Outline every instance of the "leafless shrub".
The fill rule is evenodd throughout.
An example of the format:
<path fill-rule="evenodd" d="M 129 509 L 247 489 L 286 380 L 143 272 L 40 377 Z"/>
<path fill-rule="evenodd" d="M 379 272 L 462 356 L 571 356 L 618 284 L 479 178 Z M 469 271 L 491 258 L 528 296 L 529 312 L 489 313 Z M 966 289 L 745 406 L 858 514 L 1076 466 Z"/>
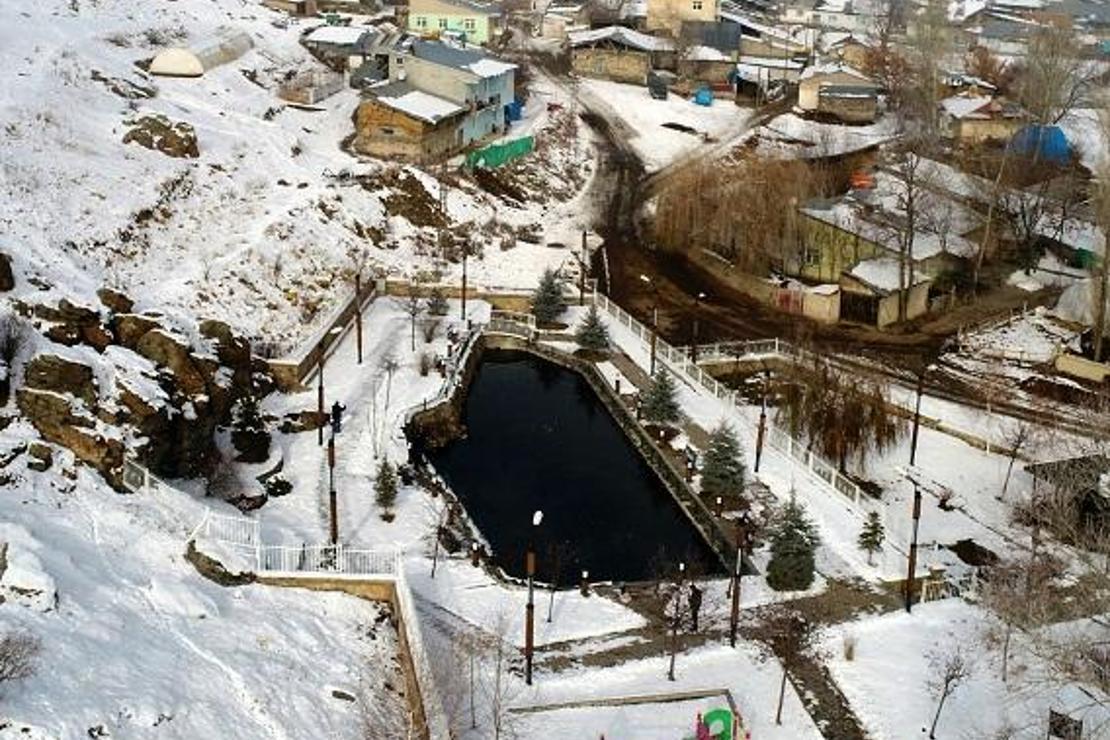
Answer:
<path fill-rule="evenodd" d="M 440 319 L 428 318 L 422 324 L 422 331 L 425 342 L 430 344 L 436 337 L 441 324 Z"/>
<path fill-rule="evenodd" d="M 971 676 L 971 666 L 964 654 L 961 647 L 957 644 L 948 651 L 935 653 L 930 656 L 931 676 L 927 684 L 938 699 L 938 706 L 930 730 L 929 739 L 935 738 L 935 732 L 945 701 Z"/>
<path fill-rule="evenodd" d="M 36 667 L 36 659 L 41 650 L 41 639 L 27 632 L 15 632 L 6 634 L 0 639 L 0 685 L 13 681 L 25 679 L 33 675 Z"/>
<path fill-rule="evenodd" d="M 10 368 L 26 344 L 27 340 L 27 330 L 23 320 L 13 314 L 8 314 L 0 318 L 0 362 Z"/>
<path fill-rule="evenodd" d="M 849 662 L 854 660 L 858 638 L 854 635 L 848 634 L 843 635 L 843 655 L 845 660 Z"/>

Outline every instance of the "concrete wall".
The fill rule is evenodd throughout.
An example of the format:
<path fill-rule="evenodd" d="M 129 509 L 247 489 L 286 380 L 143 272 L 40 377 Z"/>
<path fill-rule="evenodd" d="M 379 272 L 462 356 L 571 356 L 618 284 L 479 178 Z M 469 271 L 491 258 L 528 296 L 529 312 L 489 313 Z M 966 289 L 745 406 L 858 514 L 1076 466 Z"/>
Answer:
<path fill-rule="evenodd" d="M 1003 119 L 981 120 L 965 119 L 952 121 L 949 128 L 950 134 L 961 143 L 970 144 L 975 144 L 987 141 L 1008 141 L 1024 125 L 1024 121 L 1017 119 Z"/>
<path fill-rule="evenodd" d="M 834 72 L 827 74 L 820 74 L 803 80 L 799 83 L 798 96 L 798 106 L 805 111 L 817 111 L 819 106 L 819 90 L 821 85 L 861 85 L 867 83 L 856 76 L 842 72 Z"/>
<path fill-rule="evenodd" d="M 406 686 L 405 696 L 413 716 L 413 725 L 418 737 L 424 740 L 431 740 L 429 732 L 427 717 L 408 638 L 408 626 L 397 596 L 395 581 L 389 580 L 354 579 L 302 577 L 259 577 L 258 582 L 265 585 L 323 591 L 342 592 L 379 603 L 388 603 L 391 607 L 398 635 L 399 655 Z"/>
<path fill-rule="evenodd" d="M 1104 383 L 1110 374 L 1110 364 L 1104 363 L 1098 363 L 1077 355 L 1064 353 L 1057 356 L 1054 363 L 1056 371 L 1096 383 Z"/>
<path fill-rule="evenodd" d="M 818 322 L 830 324 L 839 322 L 840 313 L 840 291 L 838 290 L 827 294 L 817 293 L 810 291 L 805 292 L 803 298 L 803 315 Z"/>
<path fill-rule="evenodd" d="M 647 75 L 651 67 L 649 55 L 645 52 L 632 50 L 589 47 L 582 47 L 571 50 L 572 67 L 576 73 L 582 76 L 606 79 L 621 82 L 642 85 L 646 84 Z"/>
<path fill-rule="evenodd" d="M 461 117 L 443 120 L 435 125 L 423 122 L 399 112 L 372 99 L 367 99 L 358 106 L 355 117 L 356 137 L 352 145 L 356 151 L 373 156 L 397 158 L 414 162 L 422 162 L 448 155 L 461 148 L 461 141 L 457 124 Z"/>
<path fill-rule="evenodd" d="M 877 97 L 846 97 L 818 95 L 818 112 L 835 116 L 842 121 L 852 123 L 869 123 L 876 120 L 878 113 L 878 104 Z"/>
<path fill-rule="evenodd" d="M 906 312 L 907 320 L 912 320 L 928 312 L 928 294 L 931 283 L 927 281 L 919 284 L 910 289 Z M 897 291 L 879 299 L 879 305 L 877 327 L 883 328 L 898 323 L 898 313 L 899 299 Z"/>

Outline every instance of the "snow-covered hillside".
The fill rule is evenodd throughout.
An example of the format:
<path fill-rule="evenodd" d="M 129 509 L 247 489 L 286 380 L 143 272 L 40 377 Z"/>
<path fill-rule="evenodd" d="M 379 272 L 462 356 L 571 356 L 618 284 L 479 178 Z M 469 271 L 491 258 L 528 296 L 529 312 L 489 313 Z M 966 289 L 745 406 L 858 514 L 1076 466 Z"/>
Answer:
<path fill-rule="evenodd" d="M 328 738 L 359 737 L 364 711 L 401 727 L 404 723 L 403 681 L 397 663 L 397 635 L 379 605 L 337 593 L 306 592 L 255 585 L 225 588 L 203 579 L 183 557 L 185 533 L 197 523 L 202 507 L 198 501 L 172 493 L 164 497 L 119 495 L 85 467 L 73 468 L 71 455 L 55 453 L 55 466 L 45 473 L 29 473 L 21 459 L 5 468 L 0 490 L 0 541 L 6 542 L 6 567 L 0 566 L 0 634 L 25 633 L 39 637 L 42 647 L 35 676 L 0 687 L 0 738 L 63 739 L 85 737 L 154 738 L 208 737 Z M 5 456 L 31 432 L 18 422 L 0 434 L 0 446 Z"/>
<path fill-rule="evenodd" d="M 0 27 L 0 60 L 8 80 L 0 88 L 0 126 L 4 155 L 0 161 L 0 249 L 13 253 L 17 264 L 63 292 L 87 298 L 101 283 L 125 285 L 140 308 L 225 318 L 241 332 L 277 342 L 279 351 L 291 349 L 349 290 L 355 268 L 410 274 L 457 270 L 432 258 L 430 229 L 393 214 L 439 201 L 435 179 L 411 169 L 416 180 L 387 172 L 391 164 L 353 158 L 340 145 L 352 133 L 357 94 L 348 88 L 324 102 L 324 111 L 312 112 L 289 107 L 276 97 L 276 82 L 292 71 L 319 66 L 297 42 L 312 20 L 278 28 L 279 15 L 250 0 L 184 0 L 135 3 L 118 0 L 48 0 L 32 3 L 7 3 L 9 22 Z M 137 64 L 166 46 L 197 44 L 224 25 L 249 33 L 255 47 L 239 59 L 192 79 L 150 77 Z M 544 208 L 507 208 L 466 180 L 451 189 L 448 205 L 453 221 L 485 226 L 494 219 L 518 227 L 545 222 L 581 228 L 561 218 L 544 219 Z M 521 245 L 504 256 L 493 246 L 488 260 L 471 260 L 471 279 L 492 284 L 530 284 L 538 266 L 559 263 L 565 255 L 540 245 Z M 199 158 L 176 158 L 122 140 L 135 121 L 152 113 L 195 127 Z M 543 100 L 530 106 L 529 130 L 543 127 Z M 333 176 L 343 172 L 364 177 L 341 181 Z"/>

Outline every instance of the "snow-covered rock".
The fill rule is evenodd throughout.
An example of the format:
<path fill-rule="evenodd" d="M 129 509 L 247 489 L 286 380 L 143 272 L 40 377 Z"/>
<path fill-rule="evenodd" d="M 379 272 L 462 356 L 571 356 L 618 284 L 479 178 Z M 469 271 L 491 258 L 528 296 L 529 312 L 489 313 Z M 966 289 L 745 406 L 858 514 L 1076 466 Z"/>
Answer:
<path fill-rule="evenodd" d="M 8 602 L 40 612 L 45 612 L 54 608 L 57 602 L 57 593 L 54 579 L 46 572 L 36 552 L 40 546 L 25 528 L 12 524 L 0 523 L 0 603 Z"/>

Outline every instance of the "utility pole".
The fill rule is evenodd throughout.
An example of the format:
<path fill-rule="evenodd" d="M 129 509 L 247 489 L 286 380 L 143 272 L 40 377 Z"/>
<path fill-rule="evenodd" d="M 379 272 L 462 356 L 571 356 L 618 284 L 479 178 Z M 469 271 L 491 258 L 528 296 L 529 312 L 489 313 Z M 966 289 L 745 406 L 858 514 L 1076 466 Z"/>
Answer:
<path fill-rule="evenodd" d="M 467 260 L 469 249 L 469 242 L 465 242 L 463 247 L 462 262 L 461 297 L 461 318 L 464 322 L 466 318 L 467 280 Z"/>
<path fill-rule="evenodd" d="M 535 534 L 542 520 L 542 511 L 536 511 L 533 516 L 526 558 L 526 564 L 528 595 L 526 610 L 525 636 L 526 684 L 531 686 L 532 680 L 534 641 L 534 594 L 535 558 Z"/>
<path fill-rule="evenodd" d="M 916 390 L 916 396 L 914 418 L 911 439 L 910 459 L 909 463 L 911 467 L 915 465 L 916 453 L 920 421 L 920 413 L 923 390 L 924 379 L 927 368 L 921 371 L 918 375 L 918 380 Z"/>
<path fill-rule="evenodd" d="M 580 268 L 579 285 L 580 291 L 579 306 L 584 305 L 584 296 L 589 257 L 587 239 L 587 230 L 582 230 L 582 255 L 580 259 Z"/>
<path fill-rule="evenodd" d="M 746 531 L 745 525 L 742 519 L 737 521 L 736 542 L 736 560 L 732 579 L 731 594 L 730 629 L 730 646 L 735 648 L 738 625 L 742 566 L 742 561 Z"/>
<path fill-rule="evenodd" d="M 915 476 L 914 481 L 914 492 L 912 537 L 908 557 L 908 567 L 905 590 L 905 609 L 909 614 L 912 610 L 917 554 L 917 548 L 918 532 L 921 510 L 922 495 Z"/>
<path fill-rule="evenodd" d="M 759 472 L 766 432 L 767 413 L 766 412 L 768 385 L 769 387 L 769 371 L 765 366 L 761 402 L 761 408 L 757 432 L 755 461 L 754 466 L 754 472 Z"/>
<path fill-rule="evenodd" d="M 356 334 L 357 362 L 361 365 L 363 361 L 363 335 L 362 316 L 361 301 L 362 297 L 361 282 L 361 274 L 356 272 L 355 279 L 355 303 L 356 325 Z"/>
<path fill-rule="evenodd" d="M 329 511 L 330 515 L 329 526 L 330 543 L 336 546 L 338 539 L 337 502 L 337 497 L 335 487 L 335 462 L 336 458 L 334 433 L 329 437 L 328 444 L 329 488 Z"/>
<path fill-rule="evenodd" d="M 692 343 L 690 349 L 690 357 L 692 362 L 697 363 L 697 354 L 699 338 L 699 326 L 700 302 L 706 298 L 705 292 L 698 292 L 695 297 L 694 304 L 694 310 L 692 332 Z"/>
<path fill-rule="evenodd" d="M 640 279 L 651 287 L 652 293 L 652 321 L 650 341 L 650 370 L 649 375 L 654 377 L 656 369 L 656 351 L 658 328 L 658 292 L 652 279 L 645 274 L 641 274 Z"/>
<path fill-rule="evenodd" d="M 318 364 L 317 374 L 318 378 L 318 391 L 317 395 L 318 405 L 318 445 L 322 446 L 324 442 L 324 426 L 328 423 L 325 414 L 324 367 L 324 359 L 326 355 L 326 349 L 321 349 Z"/>
<path fill-rule="evenodd" d="M 677 649 L 677 635 L 681 614 L 679 606 L 681 602 L 683 579 L 685 568 L 685 562 L 680 562 L 678 566 L 678 576 L 676 584 L 674 607 L 674 613 L 672 618 L 671 650 L 669 667 L 667 676 L 668 680 L 675 681 L 675 665 Z"/>

